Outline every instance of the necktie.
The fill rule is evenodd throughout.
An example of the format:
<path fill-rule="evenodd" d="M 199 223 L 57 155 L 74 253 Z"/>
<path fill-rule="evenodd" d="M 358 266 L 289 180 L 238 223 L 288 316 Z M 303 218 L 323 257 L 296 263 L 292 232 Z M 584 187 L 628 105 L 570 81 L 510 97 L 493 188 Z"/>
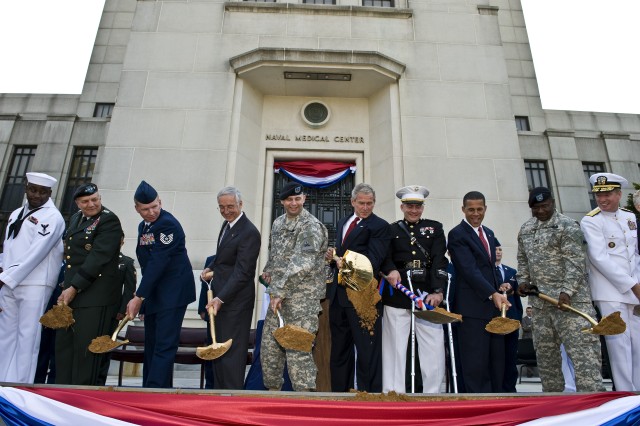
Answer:
<path fill-rule="evenodd" d="M 226 223 L 223 229 L 220 239 L 218 243 L 218 245 L 219 247 L 228 232 L 230 228 L 229 222 L 226 222 Z"/>
<path fill-rule="evenodd" d="M 360 220 L 359 216 L 358 218 L 357 216 L 350 224 L 344 236 L 343 241 L 345 241 L 350 233 L 356 226 Z"/>
<path fill-rule="evenodd" d="M 482 228 L 482 226 L 481 225 L 478 229 L 478 231 L 479 237 L 482 243 L 482 244 L 489 255 L 490 259 L 491 257 L 491 255 L 488 243 L 485 238 L 484 235 Z"/>
<path fill-rule="evenodd" d="M 503 283 L 505 278 L 504 271 L 501 265 L 499 265 L 495 267 L 498 271 L 502 279 L 502 281 Z"/>

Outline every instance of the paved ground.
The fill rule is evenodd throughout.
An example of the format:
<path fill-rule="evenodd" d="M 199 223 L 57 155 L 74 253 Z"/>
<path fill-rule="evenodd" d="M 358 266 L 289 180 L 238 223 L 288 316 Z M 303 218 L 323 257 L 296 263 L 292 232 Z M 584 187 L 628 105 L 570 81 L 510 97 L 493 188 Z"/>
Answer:
<path fill-rule="evenodd" d="M 185 389 L 195 389 L 199 388 L 200 372 L 199 366 L 183 365 L 178 365 L 174 371 L 174 387 Z M 523 376 L 522 383 L 517 384 L 516 388 L 519 393 L 541 393 L 542 389 L 539 377 L 528 378 Z M 112 362 L 110 374 L 107 380 L 107 385 L 117 386 L 117 382 L 118 362 Z M 142 383 L 142 377 L 123 377 L 123 386 L 128 387 L 140 387 Z M 605 381 L 606 390 L 611 390 L 611 381 L 609 380 Z M 445 392 L 445 386 L 443 382 L 442 392 Z"/>

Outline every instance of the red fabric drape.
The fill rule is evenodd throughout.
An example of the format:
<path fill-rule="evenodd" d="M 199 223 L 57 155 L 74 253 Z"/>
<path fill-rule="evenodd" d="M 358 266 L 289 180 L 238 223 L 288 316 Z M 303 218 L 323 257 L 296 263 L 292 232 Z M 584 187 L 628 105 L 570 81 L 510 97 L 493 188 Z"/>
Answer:
<path fill-rule="evenodd" d="M 595 407 L 614 399 L 634 394 L 627 392 L 610 392 L 584 395 L 525 397 L 508 397 L 501 399 L 481 399 L 428 402 L 358 402 L 350 400 L 306 400 L 290 398 L 251 397 L 183 394 L 176 394 L 47 388 L 21 388 L 23 389 L 92 412 L 121 420 L 144 425 L 263 425 L 293 426 L 308 425 L 367 425 L 394 426 L 417 425 L 475 426 L 484 425 L 514 425 L 542 417 L 563 414 Z"/>
<path fill-rule="evenodd" d="M 344 171 L 347 167 L 355 166 L 355 162 L 344 162 L 321 160 L 299 160 L 295 161 L 274 161 L 274 169 L 284 168 L 286 170 L 292 173 L 301 174 L 308 176 L 323 177 Z"/>

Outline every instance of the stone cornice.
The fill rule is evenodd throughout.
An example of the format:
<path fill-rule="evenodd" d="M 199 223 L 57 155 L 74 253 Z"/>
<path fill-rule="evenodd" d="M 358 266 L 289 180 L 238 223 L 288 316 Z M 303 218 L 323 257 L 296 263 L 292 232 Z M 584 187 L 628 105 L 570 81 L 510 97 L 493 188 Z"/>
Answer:
<path fill-rule="evenodd" d="M 255 2 L 234 1 L 232 2 L 225 2 L 225 11 L 232 12 L 275 13 L 307 14 L 312 15 L 327 15 L 369 17 L 394 18 L 406 19 L 412 17 L 413 13 L 412 9 L 363 6 L 348 6 L 326 5 L 287 3 Z"/>

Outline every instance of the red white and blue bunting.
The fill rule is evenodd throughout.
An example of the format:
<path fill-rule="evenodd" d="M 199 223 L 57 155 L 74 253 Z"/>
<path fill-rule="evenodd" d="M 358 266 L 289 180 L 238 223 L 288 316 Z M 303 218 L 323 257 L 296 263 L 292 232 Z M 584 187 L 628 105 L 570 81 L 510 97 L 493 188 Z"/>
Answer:
<path fill-rule="evenodd" d="M 326 188 L 339 182 L 345 178 L 350 174 L 355 173 L 356 169 L 355 163 L 351 162 L 344 162 L 321 160 L 299 160 L 295 161 L 278 161 L 274 162 L 274 172 L 283 174 L 291 179 L 308 187 L 317 188 Z"/>
<path fill-rule="evenodd" d="M 166 390 L 151 392 L 137 392 L 130 388 L 126 390 L 60 388 L 44 387 L 0 388 L 0 418 L 8 425 L 114 425 L 121 426 L 133 424 L 162 426 L 229 425 L 292 426 L 304 425 L 315 426 L 349 425 L 390 426 L 426 425 L 431 426 L 468 426 L 475 425 L 498 426 L 525 425 L 529 426 L 604 425 L 608 426 L 637 425 L 640 415 L 640 396 L 627 392 L 605 392 L 593 394 L 569 394 L 550 396 L 505 397 L 472 399 L 474 395 L 466 395 L 470 399 L 401 402 L 355 401 L 350 398 L 335 400 L 320 400 L 273 397 L 263 392 L 248 396 L 223 396 L 215 394 L 186 394 L 179 390 Z"/>

